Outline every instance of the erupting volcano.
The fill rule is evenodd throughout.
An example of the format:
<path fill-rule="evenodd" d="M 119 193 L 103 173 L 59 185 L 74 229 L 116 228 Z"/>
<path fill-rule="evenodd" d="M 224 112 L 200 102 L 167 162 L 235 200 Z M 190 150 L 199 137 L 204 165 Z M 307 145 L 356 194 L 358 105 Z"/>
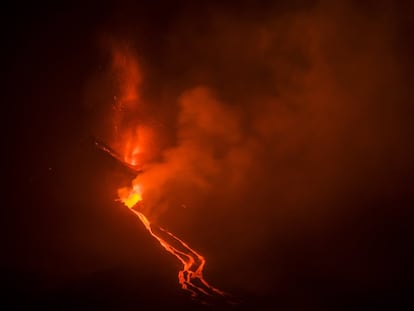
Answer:
<path fill-rule="evenodd" d="M 1 291 L 0 310 L 189 310 L 193 311 L 298 310 L 404 310 L 413 303 L 411 270 L 414 229 L 414 39 L 413 1 L 300 0 L 180 1 L 72 1 L 46 6 L 17 3 L 4 9 L 2 42 L 3 148 L 5 170 L 2 203 Z"/>
<path fill-rule="evenodd" d="M 143 187 L 138 180 L 143 166 L 148 160 L 145 156 L 151 153 L 150 147 L 153 143 L 153 133 L 151 128 L 146 125 L 134 123 L 134 116 L 142 116 L 139 108 L 140 98 L 138 91 L 141 80 L 140 70 L 134 55 L 126 49 L 116 48 L 113 52 L 113 59 L 112 70 L 118 78 L 119 96 L 114 96 L 115 101 L 112 118 L 114 149 L 101 142 L 95 141 L 95 146 L 115 159 L 137 175 L 130 187 L 122 187 L 118 189 L 118 201 L 122 202 L 141 222 L 154 239 L 168 252 L 177 258 L 182 265 L 182 269 L 178 273 L 178 280 L 182 289 L 190 293 L 193 298 L 197 298 L 201 302 L 218 301 L 227 300 L 227 294 L 211 285 L 204 279 L 203 272 L 206 262 L 205 258 L 186 243 L 169 231 L 151 221 L 144 213 Z"/>

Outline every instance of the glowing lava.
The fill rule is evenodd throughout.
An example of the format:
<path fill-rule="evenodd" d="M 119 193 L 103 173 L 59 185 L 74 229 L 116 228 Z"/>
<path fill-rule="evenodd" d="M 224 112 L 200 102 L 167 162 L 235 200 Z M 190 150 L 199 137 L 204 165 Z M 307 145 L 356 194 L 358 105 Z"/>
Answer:
<path fill-rule="evenodd" d="M 203 270 L 206 262 L 205 258 L 193 249 L 186 243 L 167 230 L 150 222 L 147 217 L 136 209 L 138 207 L 142 204 L 142 198 L 141 187 L 134 181 L 131 188 L 126 187 L 118 190 L 118 194 L 121 200 L 141 221 L 149 232 L 159 243 L 166 251 L 173 255 L 182 263 L 183 267 L 178 274 L 178 279 L 182 289 L 190 292 L 193 297 L 203 294 L 209 296 L 217 295 L 221 296 L 225 296 L 225 293 L 207 283 L 203 276 Z"/>
<path fill-rule="evenodd" d="M 126 187 L 118 189 L 118 195 L 120 199 L 127 207 L 131 208 L 135 206 L 136 204 L 142 200 L 141 189 L 141 188 L 138 184 L 134 184 L 132 188 L 133 189 Z"/>

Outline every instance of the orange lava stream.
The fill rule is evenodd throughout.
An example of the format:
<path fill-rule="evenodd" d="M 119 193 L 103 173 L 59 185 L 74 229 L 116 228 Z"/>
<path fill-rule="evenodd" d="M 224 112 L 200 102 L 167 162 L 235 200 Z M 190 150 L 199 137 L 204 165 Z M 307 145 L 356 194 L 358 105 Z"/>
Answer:
<path fill-rule="evenodd" d="M 204 257 L 179 238 L 167 230 L 155 224 L 151 223 L 149 219 L 142 213 L 135 209 L 142 203 L 142 190 L 140 185 L 134 179 L 131 187 L 124 187 L 118 189 L 119 200 L 135 214 L 140 220 L 148 231 L 159 243 L 165 250 L 174 256 L 182 263 L 183 267 L 178 273 L 178 279 L 182 289 L 191 293 L 191 297 L 196 297 L 200 294 L 211 297 L 223 297 L 228 296 L 224 292 L 210 285 L 204 278 L 203 271 L 206 261 Z M 96 147 L 110 155 L 117 160 L 131 167 L 108 147 L 103 144 L 95 143 Z"/>
<path fill-rule="evenodd" d="M 190 292 L 193 297 L 195 297 L 200 293 L 209 296 L 216 294 L 222 296 L 226 293 L 210 285 L 203 277 L 203 271 L 206 261 L 204 257 L 190 247 L 190 246 L 170 232 L 161 227 L 157 227 L 157 229 L 163 232 L 179 245 L 177 248 L 163 238 L 151 228 L 155 225 L 150 222 L 145 215 L 131 208 L 130 209 L 141 221 L 149 232 L 159 243 L 166 251 L 173 255 L 182 263 L 183 267 L 178 273 L 178 279 L 182 289 Z"/>

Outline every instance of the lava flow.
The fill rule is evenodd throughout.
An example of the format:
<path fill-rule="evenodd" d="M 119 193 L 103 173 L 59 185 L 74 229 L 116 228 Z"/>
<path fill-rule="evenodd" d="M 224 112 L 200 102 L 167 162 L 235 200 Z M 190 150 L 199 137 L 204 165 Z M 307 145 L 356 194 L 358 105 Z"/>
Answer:
<path fill-rule="evenodd" d="M 200 295 L 206 297 L 218 298 L 227 296 L 224 292 L 210 285 L 204 278 L 203 271 L 206 261 L 204 257 L 179 238 L 167 230 L 153 223 L 142 213 L 138 209 L 143 206 L 141 187 L 134 180 L 132 187 L 126 187 L 118 189 L 119 200 L 127 206 L 134 215 L 138 217 L 148 231 L 159 243 L 165 250 L 176 257 L 182 264 L 182 268 L 178 273 L 178 280 L 182 289 L 190 293 L 192 297 L 199 297 Z M 123 162 L 119 156 L 114 157 L 113 151 L 101 144 L 94 144 L 100 149 L 115 158 L 119 161 Z"/>
<path fill-rule="evenodd" d="M 157 227 L 149 221 L 145 215 L 132 208 L 130 210 L 138 217 L 150 233 L 160 244 L 164 249 L 173 255 L 182 263 L 183 267 L 178 274 L 178 279 L 182 289 L 190 292 L 193 297 L 203 294 L 209 296 L 216 294 L 222 296 L 226 294 L 210 285 L 206 282 L 203 276 L 203 269 L 206 262 L 205 258 L 190 247 L 190 246 L 170 232 L 161 227 Z M 167 242 L 166 238 L 161 237 L 163 232 L 169 239 L 170 237 L 171 242 Z M 174 241 L 178 245 L 172 246 Z M 129 201 L 128 197 L 125 201 Z M 154 232 L 159 230 L 159 233 Z"/>

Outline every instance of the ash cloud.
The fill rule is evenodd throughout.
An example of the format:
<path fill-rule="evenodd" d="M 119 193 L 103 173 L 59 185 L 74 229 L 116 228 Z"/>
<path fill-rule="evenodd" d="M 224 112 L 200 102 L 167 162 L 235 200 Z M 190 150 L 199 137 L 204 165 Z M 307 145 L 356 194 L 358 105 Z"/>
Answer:
<path fill-rule="evenodd" d="M 266 292 L 290 278 L 294 270 L 311 264 L 316 273 L 328 275 L 337 279 L 350 278 L 359 284 L 371 283 L 373 274 L 383 283 L 396 271 L 383 268 L 394 258 L 381 260 L 375 252 L 361 259 L 370 237 L 353 235 L 352 230 L 342 229 L 379 206 L 388 211 L 393 205 L 380 205 L 404 195 L 406 191 L 405 179 L 412 171 L 410 141 L 411 126 L 407 116 L 410 98 L 398 46 L 398 6 L 386 1 L 364 5 L 351 1 L 331 4 L 327 1 L 292 5 L 240 6 L 237 10 L 218 4 L 180 7 L 170 21 L 167 30 L 160 30 L 161 51 L 154 56 L 150 49 L 141 48 L 140 58 L 145 64 L 143 96 L 153 115 L 163 125 L 159 135 L 168 138 L 159 160 L 149 164 L 138 178 L 143 187 L 147 213 L 203 249 L 207 258 L 213 258 L 211 275 L 226 274 L 226 287 L 255 292 Z M 356 247 L 352 254 L 342 257 L 333 251 L 335 242 L 330 239 L 333 234 L 345 240 L 343 247 Z M 376 231 L 379 224 L 367 218 L 364 225 L 368 231 Z M 298 262 L 296 267 L 288 266 L 293 257 Z M 149 44 L 137 39 L 136 46 Z M 336 261 L 338 268 L 331 267 Z"/>

